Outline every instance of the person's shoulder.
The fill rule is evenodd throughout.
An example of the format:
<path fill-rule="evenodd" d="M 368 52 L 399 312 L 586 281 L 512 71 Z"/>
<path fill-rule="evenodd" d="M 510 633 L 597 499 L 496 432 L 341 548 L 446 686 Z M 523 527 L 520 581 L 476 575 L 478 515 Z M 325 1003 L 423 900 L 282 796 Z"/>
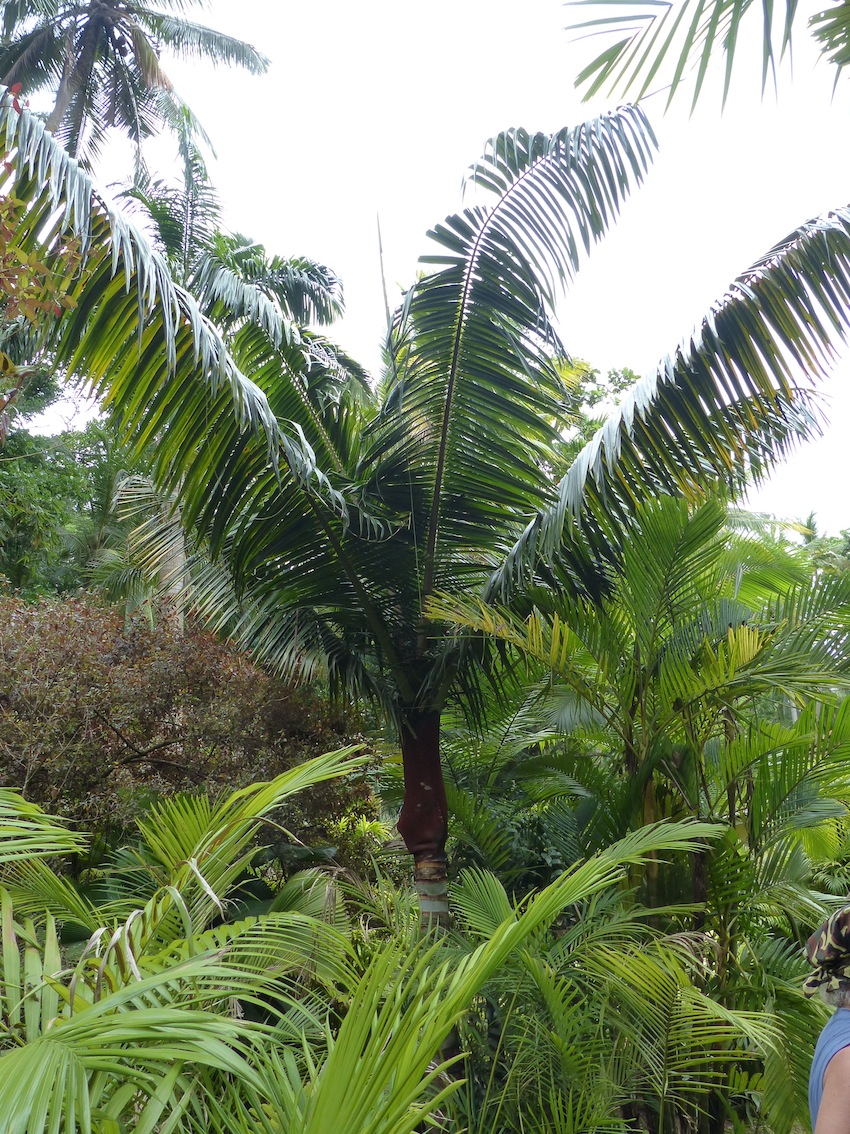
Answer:
<path fill-rule="evenodd" d="M 824 1027 L 818 1039 L 815 1052 L 815 1064 L 823 1068 L 838 1052 L 847 1050 L 850 1045 L 850 1009 L 841 1008 L 836 1011 Z"/>
<path fill-rule="evenodd" d="M 833 1032 L 839 1032 L 850 1031 L 850 1008 L 846 1007 L 842 1007 L 835 1010 L 824 1029 Z"/>
<path fill-rule="evenodd" d="M 838 1080 L 842 1085 L 843 1093 L 850 1099 L 850 1046 L 845 1046 L 836 1051 L 830 1060 L 824 1074 L 824 1087 L 830 1086 L 832 1080 Z"/>

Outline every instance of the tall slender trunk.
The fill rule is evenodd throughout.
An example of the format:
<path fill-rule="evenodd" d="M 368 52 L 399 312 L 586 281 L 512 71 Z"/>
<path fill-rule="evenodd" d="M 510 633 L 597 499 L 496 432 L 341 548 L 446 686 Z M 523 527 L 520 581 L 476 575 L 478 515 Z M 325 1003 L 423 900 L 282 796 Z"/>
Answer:
<path fill-rule="evenodd" d="M 183 636 L 185 629 L 185 616 L 187 561 L 185 535 L 179 518 L 180 514 L 179 506 L 175 504 L 176 512 L 171 521 L 172 528 L 169 541 L 158 567 L 157 578 L 160 599 L 164 600 L 165 620 L 169 626 L 178 637 Z"/>
<path fill-rule="evenodd" d="M 419 897 L 421 921 L 424 930 L 447 927 L 449 922 L 447 890 L 447 866 L 445 849 L 448 827 L 448 810 L 440 756 L 440 712 L 409 710 L 405 715 L 401 739 L 404 779 L 404 801 L 397 826 L 408 850 L 414 857 L 414 884 Z"/>
<path fill-rule="evenodd" d="M 64 76 L 57 94 L 54 106 L 44 126 L 53 135 L 61 124 L 71 102 L 74 91 L 70 79 Z"/>
<path fill-rule="evenodd" d="M 47 119 L 45 126 L 48 131 L 55 133 L 62 121 L 69 107 L 75 91 L 75 67 L 76 63 L 74 51 L 74 32 L 70 30 L 64 35 L 63 52 L 63 68 L 54 106 Z"/>

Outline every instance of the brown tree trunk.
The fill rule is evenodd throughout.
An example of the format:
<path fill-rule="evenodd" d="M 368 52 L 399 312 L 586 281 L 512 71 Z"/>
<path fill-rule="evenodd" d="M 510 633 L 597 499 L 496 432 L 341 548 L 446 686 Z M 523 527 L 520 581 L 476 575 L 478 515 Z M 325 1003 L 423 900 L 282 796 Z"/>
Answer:
<path fill-rule="evenodd" d="M 422 929 L 447 928 L 449 921 L 445 848 L 448 826 L 448 811 L 439 749 L 440 729 L 440 711 L 422 712 L 411 710 L 406 715 L 401 738 L 404 779 L 404 800 L 397 826 L 408 850 L 414 857 L 414 884 L 419 897 Z"/>

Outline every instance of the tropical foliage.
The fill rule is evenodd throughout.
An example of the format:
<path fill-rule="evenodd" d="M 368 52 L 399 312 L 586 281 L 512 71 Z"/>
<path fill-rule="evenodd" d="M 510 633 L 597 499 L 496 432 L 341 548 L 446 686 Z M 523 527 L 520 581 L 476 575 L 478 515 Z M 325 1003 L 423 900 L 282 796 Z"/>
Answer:
<path fill-rule="evenodd" d="M 224 234 L 193 118 L 171 98 L 150 38 L 231 55 L 238 48 L 157 9 L 48 4 L 6 10 L 5 52 L 46 44 L 33 73 L 59 82 L 55 111 L 75 148 L 123 116 L 136 142 L 165 113 L 178 132 L 184 177 L 176 186 L 138 168 L 125 202 L 143 213 L 148 238 L 99 199 L 88 177 L 11 91 L 0 100 L 2 411 L 56 370 L 101 395 L 125 470 L 124 501 L 138 524 L 131 558 L 109 476 L 71 525 L 93 576 L 169 580 L 177 601 L 285 680 L 324 683 L 337 704 L 375 710 L 395 735 L 381 787 L 414 862 L 419 908 L 396 876 L 386 814 L 361 777 L 369 760 L 350 748 L 290 764 L 279 702 L 292 696 L 293 731 L 311 755 L 328 730 L 304 738 L 312 705 L 189 622 L 151 624 L 80 598 L 29 605 L 10 595 L 0 725 L 6 784 L 0 791 L 0 1112 L 9 1134 L 85 1131 L 406 1134 L 418 1129 L 718 1134 L 754 1122 L 784 1134 L 805 1119 L 806 1058 L 823 1014 L 800 996 L 800 938 L 820 920 L 850 875 L 847 667 L 849 579 L 843 560 L 728 527 L 727 499 L 820 425 L 811 381 L 828 372 L 849 318 L 850 214 L 843 210 L 801 227 L 737 279 L 688 340 L 639 383 L 614 374 L 606 387 L 568 357 L 555 325 L 555 301 L 647 172 L 656 143 L 644 112 L 631 106 L 549 136 L 513 129 L 495 137 L 467 176 L 468 206 L 433 229 L 421 275 L 389 322 L 385 372 L 374 382 L 318 329 L 342 309 L 339 280 L 322 264 L 276 257 L 244 237 Z M 357 833 L 381 856 L 360 871 L 302 869 L 312 843 Z M 96 820 L 96 848 L 32 804 Z M 109 71 L 114 93 L 105 113 L 86 95 Z M 578 415 L 610 399 L 610 412 L 591 428 Z M 26 566 L 41 587 L 56 564 Z M 16 439 L 7 414 L 0 427 L 10 454 Z M 354 769 L 359 786 L 329 786 Z M 737 8 L 725 44 L 734 51 Z"/>
<path fill-rule="evenodd" d="M 792 945 L 798 926 L 817 923 L 825 898 L 817 890 L 830 875 L 850 800 L 846 638 L 850 577 L 809 572 L 799 559 L 724 531 L 725 511 L 712 501 L 691 512 L 682 501 L 662 498 L 639 509 L 620 563 L 601 602 L 549 590 L 534 593 L 535 606 L 528 614 L 451 596 L 432 602 L 431 615 L 498 638 L 525 658 L 541 681 L 536 706 L 536 738 L 525 709 L 525 730 L 542 751 L 514 774 L 534 800 L 542 822 L 557 835 L 546 844 L 568 856 L 614 841 L 623 832 L 663 817 L 698 817 L 721 823 L 726 831 L 710 850 L 665 865 L 650 858 L 642 875 L 632 878 L 648 910 L 691 909 L 691 928 L 712 946 L 704 958 L 703 984 L 715 1003 L 753 1008 L 767 1001 L 773 1004 L 782 1035 L 765 1067 L 765 1082 L 772 1083 L 762 1111 L 773 1129 L 790 1130 L 790 1115 L 805 1113 L 808 1060 L 792 1037 L 815 1039 L 822 1017 L 802 1002 L 790 979 L 801 972 Z M 479 817 L 478 829 L 505 841 L 507 828 Z M 545 748 L 564 732 L 570 740 L 547 755 Z M 725 1106 L 707 1105 L 722 1127 Z M 489 768 L 505 767 L 510 749 Z"/>
<path fill-rule="evenodd" d="M 642 863 L 648 854 L 693 851 L 715 832 L 706 824 L 685 823 L 641 830 L 572 869 L 517 910 L 493 878 L 479 872 L 463 877 L 456 893 L 457 909 L 470 934 L 451 944 L 371 937 L 353 950 L 344 909 L 314 874 L 293 879 L 263 912 L 246 916 L 239 909 L 238 886 L 253 855 L 251 841 L 265 815 L 291 792 L 339 773 L 352 761 L 345 751 L 318 758 L 268 784 L 258 784 L 213 807 L 203 798 L 179 797 L 156 808 L 140 826 L 136 852 L 106 874 L 94 900 L 29 856 L 20 862 L 20 834 L 2 838 L 3 995 L 0 1001 L 6 1037 L 1 1055 L 0 1102 L 9 1132 L 34 1134 L 58 1123 L 89 1131 L 110 1123 L 178 1130 L 277 1129 L 412 1132 L 429 1114 L 451 1123 L 472 1105 L 476 1128 L 485 1129 L 486 1111 L 434 1056 L 453 1025 L 491 984 L 496 1001 L 536 988 L 551 1014 L 550 1041 L 575 1072 L 551 1085 L 540 1079 L 545 1114 L 566 1116 L 568 1104 L 595 1118 L 594 1128 L 621 1128 L 615 1107 L 626 1089 L 613 1063 L 611 1079 L 592 1078 L 587 1040 L 599 1036 L 601 998 L 582 1014 L 570 989 L 580 971 L 584 983 L 618 956 L 636 972 L 654 973 L 659 993 L 674 989 L 676 1028 L 697 1033 L 675 1050 L 681 1089 L 692 1097 L 719 1061 L 705 1054 L 705 1041 L 771 1047 L 774 1029 L 760 1016 L 719 1010 L 692 988 L 686 966 L 671 945 L 651 941 L 631 922 L 616 939 L 605 909 L 629 865 Z M 3 803 L 36 850 L 54 851 L 63 829 L 8 792 Z M 630 983 L 610 971 L 601 983 L 627 1000 L 602 1017 L 626 1043 L 641 1018 L 645 1037 L 653 1027 L 652 1011 L 628 1007 Z M 584 910 L 584 930 L 552 936 L 552 927 Z M 89 940 L 69 958 L 62 939 L 73 926 Z M 505 1042 L 527 1045 L 516 1018 L 506 1024 Z M 609 941 L 603 961 L 589 925 Z M 631 1059 L 633 1076 L 652 1076 L 651 1058 L 639 1069 Z M 525 1099 L 519 1121 L 533 1114 L 536 1099 Z"/>
<path fill-rule="evenodd" d="M 495 676 L 490 652 L 471 651 L 429 621 L 425 605 L 435 590 L 483 588 L 507 594 L 546 561 L 571 591 L 600 593 L 636 503 L 663 490 L 697 496 L 705 485 L 739 483 L 784 452 L 800 432 L 815 426 L 807 394 L 797 386 L 795 365 L 817 374 L 829 366 L 833 328 L 845 323 L 849 223 L 843 214 L 799 230 L 741 278 L 692 340 L 626 397 L 554 487 L 559 432 L 568 420 L 570 391 L 555 360 L 565 353 L 550 319 L 558 281 L 567 281 L 645 171 L 654 143 L 644 115 L 630 108 L 549 137 L 514 131 L 497 137 L 469 177 L 483 201 L 434 229 L 428 273 L 411 289 L 390 330 L 387 377 L 374 396 L 360 374 L 301 335 L 278 307 L 263 301 L 221 332 L 170 277 L 166 265 L 124 221 L 98 208 L 89 184 L 27 114 L 6 101 L 1 122 L 10 159 L 9 186 L 21 200 L 14 247 L 38 256 L 61 281 L 68 308 L 50 341 L 58 361 L 102 391 L 118 428 L 140 448 L 155 442 L 152 472 L 161 490 L 180 499 L 183 522 L 213 565 L 199 579 L 199 606 L 284 674 L 327 674 L 333 686 L 376 700 L 399 727 L 407 781 L 400 828 L 426 888 L 443 885 L 447 808 L 438 749 L 440 716 L 450 698 L 460 698 L 474 714 L 485 682 Z M 71 232 L 83 258 L 72 267 L 62 251 Z"/>

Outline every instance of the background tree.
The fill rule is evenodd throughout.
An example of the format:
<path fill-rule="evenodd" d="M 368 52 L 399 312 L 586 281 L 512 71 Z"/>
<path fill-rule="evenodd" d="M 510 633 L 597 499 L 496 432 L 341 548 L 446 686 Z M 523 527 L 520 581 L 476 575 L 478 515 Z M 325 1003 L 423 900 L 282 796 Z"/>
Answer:
<path fill-rule="evenodd" d="M 7 86 L 22 84 L 24 97 L 45 89 L 54 93 L 55 101 L 45 124 L 74 156 L 90 161 L 98 156 L 110 127 L 124 131 L 140 152 L 141 143 L 163 125 L 173 126 L 192 116 L 175 92 L 159 60 L 163 49 L 185 58 L 206 59 L 262 74 L 269 62 L 249 44 L 186 19 L 183 12 L 201 0 L 187 4 L 160 0 L 150 3 L 113 3 L 94 0 L 82 4 L 59 0 L 38 0 L 34 3 L 15 0 L 3 6 L 0 46 L 0 80 Z"/>
<path fill-rule="evenodd" d="M 358 738 L 358 719 L 351 709 L 330 706 L 319 690 L 299 690 L 258 670 L 242 653 L 190 623 L 181 635 L 167 617 L 152 625 L 141 615 L 131 618 L 89 594 L 31 601 L 3 594 L 4 634 L 0 668 L 0 785 L 20 791 L 30 800 L 79 822 L 96 837 L 95 855 L 127 837 L 136 820 L 153 802 L 177 792 L 207 791 L 212 797 L 273 775 Z M 321 795 L 302 795 L 303 811 L 277 817 L 322 859 L 336 841 L 340 821 L 348 812 L 373 816 L 375 803 L 362 782 L 339 793 L 327 786 Z"/>
<path fill-rule="evenodd" d="M 144 213 L 155 247 L 165 256 L 174 279 L 191 292 L 203 310 L 226 329 L 247 318 L 289 320 L 303 328 L 330 324 L 344 311 L 342 283 L 329 268 L 303 257 L 286 258 L 268 255 L 265 249 L 242 234 L 230 234 L 221 229 L 221 206 L 191 118 L 185 113 L 176 125 L 181 178 L 175 183 L 167 179 L 153 177 L 142 168 L 121 197 Z"/>

